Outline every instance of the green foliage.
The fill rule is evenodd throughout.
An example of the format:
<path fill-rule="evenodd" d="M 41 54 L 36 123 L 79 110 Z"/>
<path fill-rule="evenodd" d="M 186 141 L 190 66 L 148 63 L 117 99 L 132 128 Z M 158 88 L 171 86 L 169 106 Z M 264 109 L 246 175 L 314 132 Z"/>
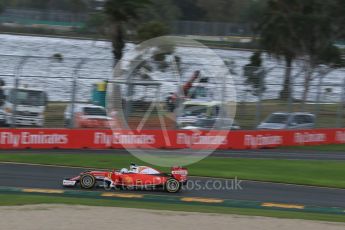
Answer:
<path fill-rule="evenodd" d="M 74 12 L 78 13 L 79 12 L 85 12 L 88 10 L 88 6 L 87 1 L 81 0 L 48 0 L 50 1 L 44 0 L 3 0 L 5 6 L 19 8 L 26 8 L 43 9 L 62 10 Z"/>
<path fill-rule="evenodd" d="M 150 7 L 139 9 L 139 17 L 141 22 L 144 22 L 159 21 L 163 23 L 169 23 L 174 20 L 176 20 L 180 17 L 181 13 L 180 10 L 175 3 L 174 0 L 151 0 L 151 2 Z"/>
<path fill-rule="evenodd" d="M 240 10 L 240 21 L 245 23 L 249 23 L 252 25 L 253 29 L 253 30 L 257 30 L 259 20 L 258 19 L 262 18 L 264 16 L 264 12 L 267 5 L 267 0 L 250 0 L 248 4 L 244 6 L 242 10 Z"/>
<path fill-rule="evenodd" d="M 289 93 L 288 84 L 290 83 L 291 73 L 290 69 L 292 61 L 298 57 L 303 57 L 305 64 L 308 68 L 305 75 L 305 91 L 303 97 L 304 102 L 309 88 L 309 83 L 313 78 L 313 71 L 318 65 L 323 64 L 334 67 L 342 65 L 342 59 L 340 51 L 333 45 L 344 33 L 345 8 L 343 2 L 336 0 L 331 0 L 327 1 L 321 0 L 269 0 L 264 16 L 259 27 L 261 38 L 261 47 L 278 58 L 283 57 L 286 61 L 285 84 L 281 95 L 288 97 Z"/>
<path fill-rule="evenodd" d="M 5 9 L 5 7 L 3 3 L 1 1 L 0 3 L 0 15 Z"/>
<path fill-rule="evenodd" d="M 318 58 L 316 63 L 314 64 L 319 64 L 328 63 L 331 67 L 336 68 L 340 67 L 344 67 L 345 63 L 344 59 L 342 57 L 342 53 L 340 49 L 333 44 L 329 44 L 329 45 L 324 47 L 324 48 L 317 51 L 316 55 Z"/>
<path fill-rule="evenodd" d="M 265 16 L 262 21 L 261 28 L 261 40 L 263 48 L 278 56 L 282 55 L 286 57 L 294 58 L 297 56 L 307 55 L 309 57 L 312 67 L 322 62 L 325 64 L 333 64 L 329 62 L 335 61 L 340 57 L 331 58 L 322 56 L 331 54 L 338 55 L 333 45 L 340 34 L 339 29 L 345 26 L 339 21 L 344 21 L 345 15 L 340 15 L 338 6 L 345 7 L 336 0 L 322 1 L 324 0 L 270 0 L 267 7 Z M 340 17 L 334 17 L 334 12 L 338 13 Z M 343 13 L 345 13 L 345 9 L 343 9 Z"/>
<path fill-rule="evenodd" d="M 101 34 L 104 34 L 105 32 L 106 20 L 106 16 L 102 13 L 93 13 L 92 15 L 91 13 L 86 23 L 86 27 L 88 30 L 95 31 Z"/>
<path fill-rule="evenodd" d="M 138 18 L 138 10 L 142 8 L 144 8 L 149 4 L 152 2 L 149 0 L 108 0 L 105 4 L 105 12 L 109 17 L 112 22 L 126 22 L 134 18 Z"/>
<path fill-rule="evenodd" d="M 146 23 L 139 27 L 138 30 L 138 39 L 142 41 L 157 37 L 159 37 L 168 34 L 169 30 L 163 23 L 156 21 L 151 21 L 153 22 Z"/>
<path fill-rule="evenodd" d="M 256 52 L 251 56 L 250 61 L 250 63 L 244 67 L 244 76 L 247 76 L 246 83 L 252 86 L 253 90 L 253 95 L 257 96 L 261 93 L 263 93 L 266 89 L 264 81 L 265 75 L 265 71 L 263 67 L 262 68 L 262 63 L 261 52 Z"/>
<path fill-rule="evenodd" d="M 206 12 L 205 9 L 204 9 L 198 5 L 198 1 L 196 0 L 174 0 L 174 1 L 176 5 L 179 9 L 181 13 L 180 19 L 183 20 L 197 20 L 195 21 L 205 20 L 205 16 Z"/>
<path fill-rule="evenodd" d="M 236 4 L 234 0 L 211 0 L 213 1 L 207 0 L 198 0 L 198 5 L 203 9 L 206 11 L 206 17 L 208 20 L 217 21 L 225 21 L 234 20 L 235 16 L 234 12 L 235 8 L 235 4 Z"/>
<path fill-rule="evenodd" d="M 235 22 L 256 23 L 262 12 L 266 4 L 267 0 L 205 0 L 174 0 L 176 6 L 180 9 L 181 13 L 180 19 L 183 20 L 208 21 Z"/>
<path fill-rule="evenodd" d="M 67 5 L 66 3 L 66 5 L 70 11 L 77 13 L 86 12 L 88 9 L 88 7 L 84 0 L 69 0 Z"/>
<path fill-rule="evenodd" d="M 295 47 L 296 47 L 296 40 L 293 34 L 289 31 L 290 24 L 286 22 L 290 19 L 288 19 L 286 13 L 290 11 L 292 12 L 292 5 L 288 4 L 283 7 L 279 4 L 279 1 L 274 0 L 270 0 L 266 9 L 265 10 L 264 16 L 261 21 L 259 28 L 260 32 L 260 38 L 261 44 L 263 49 L 274 55 L 278 58 L 281 56 L 291 59 L 294 59 L 297 55 Z"/>
<path fill-rule="evenodd" d="M 258 18 L 261 14 L 265 5 L 266 5 L 267 0 L 211 0 L 213 1 L 207 0 L 197 0 L 193 1 L 188 1 L 195 4 L 200 10 L 202 18 L 196 18 L 196 20 L 205 20 L 227 22 L 242 22 L 251 23 L 256 22 Z M 186 13 L 189 14 L 188 10 Z"/>
<path fill-rule="evenodd" d="M 147 6 L 152 1 L 148 0 L 108 0 L 105 4 L 105 13 L 108 17 L 112 25 L 111 32 L 111 36 L 113 51 L 115 62 L 121 59 L 123 55 L 123 50 L 125 45 L 124 38 L 125 34 L 124 33 L 124 29 L 123 24 L 133 19 L 137 19 L 139 14 L 138 15 L 138 10 Z"/>

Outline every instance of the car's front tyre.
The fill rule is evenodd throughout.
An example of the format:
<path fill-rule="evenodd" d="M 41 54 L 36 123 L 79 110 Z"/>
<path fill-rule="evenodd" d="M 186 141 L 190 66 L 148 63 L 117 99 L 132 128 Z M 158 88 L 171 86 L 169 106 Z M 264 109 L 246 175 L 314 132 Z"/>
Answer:
<path fill-rule="evenodd" d="M 90 189 L 94 187 L 96 182 L 96 180 L 94 176 L 89 174 L 83 174 L 82 176 L 81 174 L 80 180 L 80 184 L 83 189 Z"/>

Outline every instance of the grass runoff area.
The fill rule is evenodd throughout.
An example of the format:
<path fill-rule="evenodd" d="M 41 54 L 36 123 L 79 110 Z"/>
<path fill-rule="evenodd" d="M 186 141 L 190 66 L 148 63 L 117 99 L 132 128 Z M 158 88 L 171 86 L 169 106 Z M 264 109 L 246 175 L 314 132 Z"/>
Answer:
<path fill-rule="evenodd" d="M 213 213 L 230 214 L 252 216 L 259 216 L 280 218 L 313 220 L 339 222 L 345 222 L 344 215 L 338 215 L 310 213 L 291 211 L 269 210 L 257 209 L 235 208 L 215 207 L 204 205 L 194 205 L 172 204 L 165 204 L 140 201 L 141 202 L 133 201 L 105 200 L 96 199 L 80 198 L 57 197 L 37 195 L 16 195 L 0 194 L 0 206 L 26 205 L 35 204 L 53 204 L 60 203 L 58 204 L 76 205 L 99 206 L 113 207 L 134 208 L 145 209 L 164 210 L 179 211 L 190 212 Z"/>
<path fill-rule="evenodd" d="M 283 149 L 300 150 L 304 150 L 319 151 L 327 153 L 328 152 L 344 152 L 345 154 L 345 145 L 337 144 L 339 145 L 328 145 L 310 146 L 300 146 L 290 147 L 286 147 Z"/>
<path fill-rule="evenodd" d="M 202 176 L 220 178 L 238 178 L 244 180 L 251 180 L 295 184 L 319 186 L 339 188 L 345 188 L 345 161 L 331 161 L 309 160 L 255 159 L 241 159 L 214 157 L 209 157 L 201 161 L 192 165 L 188 166 L 189 171 L 191 176 Z M 14 162 L 70 166 L 77 166 L 87 168 L 93 168 L 108 169 L 128 167 L 131 162 L 136 162 L 137 164 L 148 165 L 148 164 L 139 160 L 133 156 L 129 155 L 89 154 L 30 154 L 21 153 L 17 154 L 0 154 L 0 162 Z M 163 171 L 169 172 L 169 169 L 157 167 Z"/>

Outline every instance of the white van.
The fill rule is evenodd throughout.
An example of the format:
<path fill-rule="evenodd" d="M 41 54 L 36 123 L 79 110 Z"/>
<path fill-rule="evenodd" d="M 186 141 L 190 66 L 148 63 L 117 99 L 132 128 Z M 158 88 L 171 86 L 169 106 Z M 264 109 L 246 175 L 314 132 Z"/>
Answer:
<path fill-rule="evenodd" d="M 177 124 L 179 128 L 181 128 L 189 126 L 195 126 L 195 123 L 201 118 L 216 118 L 220 115 L 219 114 L 222 104 L 220 101 L 212 101 L 198 100 L 194 99 L 196 100 L 190 100 L 183 103 L 183 106 L 181 114 L 177 117 Z"/>
<path fill-rule="evenodd" d="M 46 108 L 47 100 L 47 94 L 42 90 L 32 88 L 28 88 L 20 87 L 16 89 L 11 87 L 3 87 L 3 91 L 5 96 L 5 100 L 0 104 L 0 122 L 6 125 L 10 126 L 14 125 L 35 126 L 42 127 L 44 124 L 44 113 Z"/>

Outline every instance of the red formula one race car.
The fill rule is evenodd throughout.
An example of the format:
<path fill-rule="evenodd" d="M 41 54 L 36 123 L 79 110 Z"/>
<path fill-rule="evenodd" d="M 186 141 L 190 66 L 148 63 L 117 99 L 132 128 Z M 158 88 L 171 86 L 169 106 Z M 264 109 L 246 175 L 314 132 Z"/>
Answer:
<path fill-rule="evenodd" d="M 180 191 L 183 185 L 187 183 L 188 170 L 184 168 L 180 167 L 173 167 L 170 174 L 161 172 L 157 170 L 150 167 L 131 164 L 129 169 L 124 168 L 120 170 L 106 171 L 87 171 L 83 172 L 78 176 L 68 179 L 63 179 L 63 186 L 69 187 L 73 187 L 79 184 L 82 188 L 87 189 L 91 189 L 97 186 L 107 188 L 107 189 L 116 188 L 131 189 L 162 188 L 166 191 L 170 193 L 176 193 Z"/>

